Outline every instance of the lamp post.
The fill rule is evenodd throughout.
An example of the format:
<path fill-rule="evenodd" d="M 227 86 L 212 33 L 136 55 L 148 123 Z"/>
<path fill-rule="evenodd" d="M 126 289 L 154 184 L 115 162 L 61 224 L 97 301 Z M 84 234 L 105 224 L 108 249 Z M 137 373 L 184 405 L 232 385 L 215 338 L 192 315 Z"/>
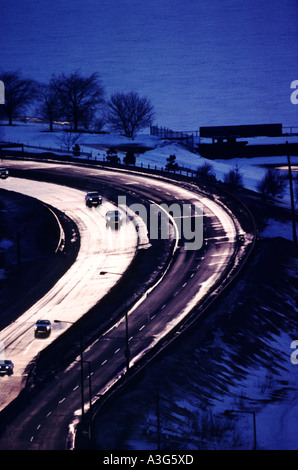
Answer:
<path fill-rule="evenodd" d="M 126 368 L 127 372 L 128 372 L 130 364 L 130 353 L 129 342 L 128 325 L 128 317 L 127 308 L 125 312 L 126 331 L 126 347 L 125 351 L 126 363 Z"/>
<path fill-rule="evenodd" d="M 296 227 L 295 208 L 294 200 L 293 187 L 293 180 L 291 167 L 290 156 L 288 149 L 287 151 L 288 171 L 289 176 L 290 192 L 291 205 L 292 221 L 293 237 L 293 241 L 296 245 L 297 243 L 297 236 Z M 286 144 L 287 150 L 288 148 L 288 142 L 287 140 Z"/>
<path fill-rule="evenodd" d="M 90 416 L 90 420 L 91 422 L 92 412 L 92 394 L 91 377 L 91 362 L 86 360 L 83 360 L 83 363 L 87 363 L 88 365 L 88 376 L 89 400 L 89 406 Z"/>
<path fill-rule="evenodd" d="M 256 450 L 257 448 L 256 426 L 256 422 L 255 411 L 241 410 L 225 410 L 225 412 L 223 414 L 226 416 L 228 416 L 240 413 L 252 414 L 253 416 L 253 450 Z"/>
<path fill-rule="evenodd" d="M 127 307 L 125 310 L 125 323 L 126 347 L 124 353 L 126 360 L 126 369 L 127 373 L 129 371 L 130 363 L 130 354 L 129 341 L 128 322 L 128 316 Z M 121 276 L 122 274 L 120 273 L 108 271 L 100 271 L 100 275 L 112 274 Z"/>
<path fill-rule="evenodd" d="M 84 376 L 83 361 L 84 363 L 83 356 L 83 341 L 82 330 L 81 328 L 79 329 L 80 333 L 80 351 L 81 375 L 81 404 L 82 416 L 82 420 L 83 420 L 85 415 L 84 410 Z M 63 320 L 54 320 L 55 323 L 67 323 L 73 325 L 74 325 L 74 322 L 67 321 Z"/>

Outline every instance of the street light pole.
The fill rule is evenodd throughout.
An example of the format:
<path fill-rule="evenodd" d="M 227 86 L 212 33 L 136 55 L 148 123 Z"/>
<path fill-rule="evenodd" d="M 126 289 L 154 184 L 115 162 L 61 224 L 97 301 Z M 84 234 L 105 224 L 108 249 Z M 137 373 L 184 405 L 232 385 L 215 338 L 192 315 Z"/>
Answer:
<path fill-rule="evenodd" d="M 80 368 L 81 392 L 81 404 L 82 416 L 82 420 L 84 420 L 85 413 L 84 410 L 84 374 L 83 361 L 84 363 L 83 356 L 83 339 L 82 330 L 83 329 L 79 328 L 80 332 L 80 363 L 81 367 Z M 67 321 L 63 320 L 54 320 L 55 323 L 67 323 L 73 325 L 74 325 L 74 322 Z"/>
<path fill-rule="evenodd" d="M 92 412 L 92 394 L 91 377 L 91 373 L 92 375 L 91 368 L 91 362 L 86 360 L 83 360 L 83 362 L 88 364 L 88 379 L 89 397 L 89 408 L 90 420 L 91 422 Z"/>
<path fill-rule="evenodd" d="M 296 229 L 295 210 L 294 198 L 293 189 L 293 182 L 291 166 L 290 157 L 289 151 L 287 151 L 288 171 L 289 176 L 290 192 L 291 205 L 292 221 L 293 237 L 293 241 L 296 245 L 297 243 L 297 234 Z M 288 140 L 286 143 L 288 150 Z"/>
<path fill-rule="evenodd" d="M 129 343 L 128 326 L 128 316 L 127 309 L 125 313 L 126 331 L 126 348 L 125 352 L 126 362 L 126 369 L 128 373 L 129 369 L 130 363 L 129 365 L 130 359 L 130 354 Z"/>
<path fill-rule="evenodd" d="M 80 327 L 80 350 L 81 374 L 81 402 L 82 416 L 82 420 L 84 420 L 84 370 L 83 361 L 84 363 L 83 356 L 83 339 L 82 330 Z"/>
<path fill-rule="evenodd" d="M 126 341 L 126 347 L 124 353 L 126 360 L 126 369 L 127 373 L 129 371 L 130 363 L 130 354 L 129 341 L 128 322 L 128 313 L 126 308 L 125 313 L 125 321 Z M 100 271 L 99 275 L 103 275 L 110 274 L 119 275 L 121 276 L 122 274 L 120 273 L 108 271 Z"/>

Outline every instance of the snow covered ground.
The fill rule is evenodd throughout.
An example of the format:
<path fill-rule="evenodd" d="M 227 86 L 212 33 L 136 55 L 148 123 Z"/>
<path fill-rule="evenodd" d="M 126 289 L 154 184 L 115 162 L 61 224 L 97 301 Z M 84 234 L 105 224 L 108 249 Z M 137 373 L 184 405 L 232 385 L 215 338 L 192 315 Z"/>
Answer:
<path fill-rule="evenodd" d="M 297 280 L 297 252 L 287 240 L 276 239 L 262 241 L 257 255 L 246 271 L 245 276 L 221 302 L 217 308 L 202 320 L 200 324 L 163 356 L 146 369 L 142 376 L 125 391 L 115 397 L 97 417 L 94 432 L 98 449 L 157 449 L 159 414 L 160 444 L 162 450 L 207 450 L 232 449 L 251 450 L 254 446 L 254 415 L 255 422 L 256 448 L 264 450 L 298 450 L 298 365 L 292 361 L 293 353 L 297 355 L 291 345 L 297 334 L 297 311 L 295 303 L 295 284 Z"/>
<path fill-rule="evenodd" d="M 291 362 L 291 342 L 298 339 L 295 298 L 295 284 L 297 280 L 297 258 L 287 240 L 292 240 L 292 223 L 268 217 L 266 229 L 260 235 L 266 239 L 272 250 L 279 249 L 279 263 L 275 265 L 271 277 L 270 250 L 263 261 L 264 277 L 258 275 L 260 267 L 253 267 L 251 277 L 240 283 L 220 308 L 218 315 L 207 321 L 207 337 L 195 332 L 189 344 L 178 350 L 177 354 L 163 360 L 136 390 L 123 397 L 123 401 L 108 410 L 108 419 L 104 413 L 97 424 L 100 433 L 102 420 L 105 428 L 104 449 L 121 447 L 135 449 L 156 449 L 156 389 L 160 390 L 162 446 L 170 448 L 197 449 L 224 448 L 251 449 L 253 445 L 253 416 L 251 412 L 255 411 L 257 443 L 258 449 L 298 449 L 298 365 Z M 212 164 L 217 179 L 221 181 L 229 170 L 237 166 L 242 174 L 244 187 L 254 191 L 265 172 L 264 164 L 287 165 L 287 156 L 223 160 L 207 160 L 183 147 L 179 143 L 162 141 L 148 134 L 141 134 L 133 142 L 151 148 L 137 157 L 137 164 L 164 167 L 168 156 L 175 153 L 179 166 L 196 169 L 207 161 Z M 3 126 L 6 141 L 17 142 L 35 146 L 59 148 L 59 130 L 52 134 L 40 124 L 19 123 L 13 127 Z M 80 144 L 82 151 L 92 152 L 92 158 L 103 159 L 106 147 L 132 142 L 125 137 L 106 134 L 83 134 Z M 282 207 L 290 207 L 290 196 L 288 188 L 283 198 L 277 199 L 275 203 Z M 297 172 L 298 157 L 291 157 L 291 162 Z M 130 399 L 140 404 L 131 411 Z M 227 410 L 233 410 L 233 414 L 222 414 Z M 286 240 L 278 242 L 277 236 Z M 150 399 L 145 391 L 152 393 Z"/>
<path fill-rule="evenodd" d="M 146 133 L 140 134 L 133 140 L 120 135 L 112 134 L 96 134 L 82 133 L 79 142 L 82 152 L 88 152 L 93 160 L 94 158 L 103 159 L 107 151 L 96 147 L 105 147 L 129 144 L 135 144 L 153 149 L 145 152 L 137 156 L 136 165 L 155 165 L 160 168 L 165 166 L 167 157 L 172 154 L 176 155 L 176 160 L 179 166 L 195 170 L 207 161 L 212 164 L 218 180 L 222 180 L 225 173 L 237 165 L 243 175 L 244 187 L 249 189 L 256 190 L 256 186 L 259 180 L 263 177 L 265 170 L 261 165 L 268 164 L 276 164 L 287 165 L 287 156 L 268 157 L 221 159 L 210 161 L 189 150 L 175 141 L 160 140 L 157 136 L 151 136 L 148 129 Z M 0 139 L 5 142 L 20 143 L 24 144 L 26 151 L 39 152 L 46 148 L 63 150 L 67 153 L 61 141 L 61 136 L 63 133 L 63 127 L 57 125 L 54 133 L 48 132 L 48 124 L 27 122 L 26 123 L 15 122 L 14 126 L 9 126 L 5 125 L 0 127 L 1 132 Z M 277 138 L 281 143 L 298 141 L 298 136 L 290 136 L 283 138 Z M 253 144 L 264 143 L 269 138 L 255 138 Z M 291 157 L 291 163 L 298 166 L 298 157 Z M 118 154 L 121 159 L 126 154 L 119 152 Z M 26 146 L 36 146 L 37 148 L 31 148 Z M 276 139 L 273 143 L 279 143 Z"/>
<path fill-rule="evenodd" d="M 206 162 L 211 163 L 217 179 L 222 182 L 225 174 L 230 170 L 237 167 L 242 175 L 244 188 L 257 192 L 257 184 L 263 177 L 266 171 L 265 165 L 278 165 L 287 166 L 287 156 L 245 158 L 235 158 L 227 160 L 221 159 L 211 161 L 206 159 L 182 146 L 179 142 L 161 140 L 157 137 L 151 136 L 148 129 L 147 133 L 139 134 L 133 141 L 123 136 L 112 134 L 82 134 L 79 143 L 82 152 L 88 152 L 92 159 L 102 160 L 106 154 L 105 147 L 127 144 L 137 144 L 151 149 L 136 156 L 136 165 L 164 168 L 170 155 L 174 154 L 180 167 L 195 170 Z M 56 125 L 54 133 L 48 132 L 48 124 L 30 122 L 24 123 L 16 122 L 14 126 L 1 126 L 1 140 L 14 143 L 24 143 L 26 151 L 35 152 L 44 152 L 43 148 L 62 150 L 61 137 L 63 128 Z M 268 225 L 262 237 L 281 236 L 292 240 L 292 230 L 291 223 L 284 224 L 274 220 L 268 220 Z M 288 186 L 283 197 L 277 200 L 278 204 L 290 208 L 290 192 Z M 295 172 L 298 168 L 298 156 L 291 156 L 291 163 Z M 281 142 L 290 141 L 297 142 L 298 136 L 281 138 Z M 263 143 L 269 138 L 256 138 L 253 143 Z M 118 151 L 118 156 L 122 159 L 126 154 Z M 35 146 L 35 148 L 25 146 Z"/>

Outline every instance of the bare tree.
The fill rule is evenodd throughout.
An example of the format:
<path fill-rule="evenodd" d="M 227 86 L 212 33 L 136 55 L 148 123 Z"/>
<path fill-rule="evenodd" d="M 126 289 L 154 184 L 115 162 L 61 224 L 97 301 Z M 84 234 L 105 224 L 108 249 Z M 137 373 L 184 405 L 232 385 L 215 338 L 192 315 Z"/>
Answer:
<path fill-rule="evenodd" d="M 152 124 L 155 117 L 153 107 L 148 99 L 144 97 L 140 97 L 136 92 L 130 92 L 126 94 L 122 93 L 117 93 L 112 95 L 107 103 L 106 114 L 106 120 L 112 130 L 123 134 L 127 137 L 134 138 L 138 131 Z"/>
<path fill-rule="evenodd" d="M 64 118 L 72 123 L 75 133 L 78 129 L 79 124 L 83 124 L 86 128 L 95 115 L 98 107 L 103 101 L 104 90 L 98 78 L 98 74 L 94 73 L 88 77 L 84 77 L 77 71 L 67 76 L 64 73 L 57 77 L 53 74 L 51 81 L 51 85 L 55 91 L 60 108 L 61 114 Z"/>
<path fill-rule="evenodd" d="M 73 132 L 69 129 L 65 129 L 62 133 L 57 136 L 57 140 L 60 144 L 63 149 L 67 148 L 67 152 L 70 152 L 70 149 L 75 146 L 75 145 L 80 143 L 82 135 L 83 134 Z"/>
<path fill-rule="evenodd" d="M 54 120 L 60 118 L 59 107 L 55 90 L 51 84 L 39 84 L 37 91 L 37 95 L 39 103 L 37 111 L 41 118 L 46 119 L 49 123 L 49 129 L 52 133 L 53 129 Z"/>
<path fill-rule="evenodd" d="M 18 116 L 25 111 L 27 107 L 33 103 L 36 97 L 36 89 L 35 82 L 30 79 L 23 78 L 18 70 L 14 72 L 6 72 L 0 73 L 0 78 L 5 86 L 5 97 L 4 112 L 9 121 L 9 125 L 13 125 L 13 118 Z"/>

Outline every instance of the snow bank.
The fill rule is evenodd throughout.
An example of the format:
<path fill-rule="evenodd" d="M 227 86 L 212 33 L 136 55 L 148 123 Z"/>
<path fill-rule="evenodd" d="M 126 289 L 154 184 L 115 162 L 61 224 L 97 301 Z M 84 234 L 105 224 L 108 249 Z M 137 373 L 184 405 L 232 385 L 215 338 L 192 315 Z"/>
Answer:
<path fill-rule="evenodd" d="M 140 134 L 133 140 L 120 135 L 110 134 L 96 134 L 86 133 L 81 136 L 79 143 L 82 152 L 87 152 L 91 159 L 103 159 L 106 154 L 106 149 L 112 146 L 132 144 L 151 149 L 137 155 L 136 165 L 142 165 L 157 169 L 164 168 L 170 155 L 176 155 L 176 161 L 181 168 L 196 170 L 206 162 L 212 165 L 217 180 L 223 181 L 225 174 L 234 168 L 238 168 L 243 177 L 243 187 L 256 192 L 258 184 L 265 174 L 266 170 L 265 165 L 273 165 L 287 167 L 287 156 L 240 158 L 209 160 L 189 150 L 178 142 L 162 140 L 149 134 Z M 56 125 L 55 132 L 48 132 L 48 124 L 31 122 L 23 123 L 18 122 L 13 126 L 3 126 L 5 142 L 22 143 L 26 146 L 36 146 L 37 148 L 25 147 L 25 150 L 32 152 L 44 152 L 43 148 L 62 150 L 61 137 L 64 127 Z M 273 236 L 275 229 L 278 235 L 291 239 L 290 227 L 271 222 L 261 236 Z M 279 205 L 290 207 L 290 191 L 288 186 L 283 197 L 278 201 Z M 291 156 L 292 169 L 297 171 L 298 156 Z M 297 137 L 286 136 L 287 140 L 297 141 Z M 121 160 L 125 155 L 125 151 L 117 153 Z"/>

